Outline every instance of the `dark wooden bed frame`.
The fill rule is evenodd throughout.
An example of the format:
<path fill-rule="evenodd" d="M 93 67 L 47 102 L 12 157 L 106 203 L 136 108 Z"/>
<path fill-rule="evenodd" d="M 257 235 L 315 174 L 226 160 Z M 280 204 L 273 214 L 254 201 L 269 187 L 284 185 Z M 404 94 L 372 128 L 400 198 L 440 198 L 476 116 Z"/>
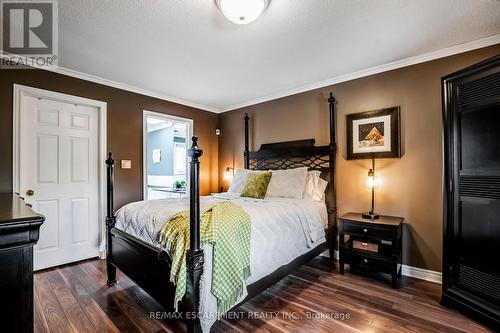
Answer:
<path fill-rule="evenodd" d="M 329 249 L 333 261 L 337 235 L 336 213 L 335 184 L 334 172 L 336 147 L 335 142 L 335 99 L 330 92 L 329 103 L 330 131 L 330 144 L 325 146 L 314 146 L 315 139 L 267 144 L 263 144 L 258 152 L 249 152 L 249 116 L 245 114 L 245 135 L 244 168 L 253 170 L 286 169 L 306 166 L 311 170 L 321 171 L 321 177 L 328 181 L 325 196 L 328 214 L 328 225 L 326 229 L 327 241 L 319 245 L 263 278 L 247 286 L 248 296 L 240 304 L 245 302 L 257 295 L 307 262 Z M 106 219 L 107 283 L 109 287 L 116 283 L 116 269 L 118 268 L 164 307 L 165 311 L 174 311 L 173 305 L 175 287 L 170 281 L 170 272 L 171 260 L 166 251 L 145 242 L 116 228 L 115 229 L 116 218 L 113 205 L 113 175 L 114 161 L 110 152 L 105 164 L 107 164 L 107 215 Z M 192 137 L 192 147 L 187 151 L 190 161 L 190 248 L 187 254 L 187 269 L 186 294 L 179 307 L 182 316 L 187 322 L 188 332 L 202 332 L 197 314 L 199 306 L 199 283 L 203 270 L 204 262 L 203 251 L 200 246 L 200 207 L 199 184 L 199 158 L 203 153 L 197 144 L 197 137 Z"/>

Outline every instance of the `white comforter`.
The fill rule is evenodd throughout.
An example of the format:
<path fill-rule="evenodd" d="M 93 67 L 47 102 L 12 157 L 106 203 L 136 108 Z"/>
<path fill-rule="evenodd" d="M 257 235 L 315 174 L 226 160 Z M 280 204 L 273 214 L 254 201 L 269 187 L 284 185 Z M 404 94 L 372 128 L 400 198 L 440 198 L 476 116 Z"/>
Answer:
<path fill-rule="evenodd" d="M 223 193 L 200 198 L 202 209 L 216 202 L 223 200 L 230 200 L 244 209 L 251 216 L 251 246 L 250 263 L 251 275 L 245 283 L 248 285 L 268 275 L 281 266 L 285 265 L 317 245 L 325 241 L 324 227 L 327 223 L 327 215 L 325 203 L 308 200 L 304 200 L 277 198 L 256 199 L 244 198 L 233 194 Z M 117 213 L 116 227 L 153 245 L 161 247 L 157 240 L 158 233 L 163 225 L 176 212 L 189 209 L 189 202 L 187 198 L 180 199 L 166 199 L 135 202 L 122 207 Z M 217 300 L 211 293 L 212 265 L 212 247 L 208 245 L 203 245 L 205 263 L 200 285 L 200 311 L 202 315 L 201 321 L 203 332 L 209 332 L 210 328 L 217 319 Z M 241 300 L 246 297 L 246 290 Z"/>

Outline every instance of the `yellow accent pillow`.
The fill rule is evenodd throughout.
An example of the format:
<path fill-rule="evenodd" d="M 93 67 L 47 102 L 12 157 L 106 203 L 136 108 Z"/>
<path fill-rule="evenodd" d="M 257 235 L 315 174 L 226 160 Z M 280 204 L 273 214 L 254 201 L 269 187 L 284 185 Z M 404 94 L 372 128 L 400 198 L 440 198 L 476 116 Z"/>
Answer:
<path fill-rule="evenodd" d="M 250 173 L 248 177 L 245 185 L 240 195 L 240 196 L 261 199 L 265 197 L 268 186 L 272 176 L 272 172 L 264 172 L 262 173 Z"/>

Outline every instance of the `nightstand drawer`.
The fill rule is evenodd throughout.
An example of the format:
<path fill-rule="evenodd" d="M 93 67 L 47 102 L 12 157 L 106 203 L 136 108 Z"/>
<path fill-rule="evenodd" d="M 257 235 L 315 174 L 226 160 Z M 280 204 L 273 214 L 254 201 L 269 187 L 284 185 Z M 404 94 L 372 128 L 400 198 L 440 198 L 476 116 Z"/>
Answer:
<path fill-rule="evenodd" d="M 393 268 L 394 264 L 390 259 L 386 259 L 378 257 L 371 255 L 364 255 L 359 253 L 347 251 L 346 253 L 346 261 L 352 265 L 357 266 L 361 266 L 375 269 L 382 272 L 391 272 L 392 268 Z"/>
<path fill-rule="evenodd" d="M 358 240 L 353 240 L 352 247 L 353 249 L 377 253 L 379 252 L 379 245 L 378 243 L 370 242 L 366 242 Z"/>
<path fill-rule="evenodd" d="M 397 228 L 378 227 L 371 225 L 361 223 L 357 222 L 343 221 L 343 233 L 349 234 L 360 235 L 370 237 L 374 237 L 391 240 L 396 238 Z"/>

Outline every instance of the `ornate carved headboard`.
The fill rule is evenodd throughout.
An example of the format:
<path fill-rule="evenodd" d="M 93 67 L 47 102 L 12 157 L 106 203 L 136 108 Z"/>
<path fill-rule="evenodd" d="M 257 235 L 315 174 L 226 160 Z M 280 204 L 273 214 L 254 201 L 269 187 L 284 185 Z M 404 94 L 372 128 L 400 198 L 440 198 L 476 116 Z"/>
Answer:
<path fill-rule="evenodd" d="M 248 147 L 249 145 L 249 118 L 247 113 L 245 116 L 245 140 L 244 165 L 246 169 L 259 170 L 270 170 L 289 169 L 301 167 L 306 167 L 310 170 L 316 170 L 321 172 L 321 177 L 329 183 L 325 192 L 326 205 L 328 209 L 329 221 L 330 226 L 336 225 L 336 202 L 335 179 L 335 157 L 336 153 L 335 134 L 335 120 L 334 116 L 335 104 L 335 99 L 331 93 L 329 100 L 330 120 L 330 144 L 322 146 L 315 146 L 315 140 L 312 139 L 262 144 L 258 151 L 250 152 Z"/>

